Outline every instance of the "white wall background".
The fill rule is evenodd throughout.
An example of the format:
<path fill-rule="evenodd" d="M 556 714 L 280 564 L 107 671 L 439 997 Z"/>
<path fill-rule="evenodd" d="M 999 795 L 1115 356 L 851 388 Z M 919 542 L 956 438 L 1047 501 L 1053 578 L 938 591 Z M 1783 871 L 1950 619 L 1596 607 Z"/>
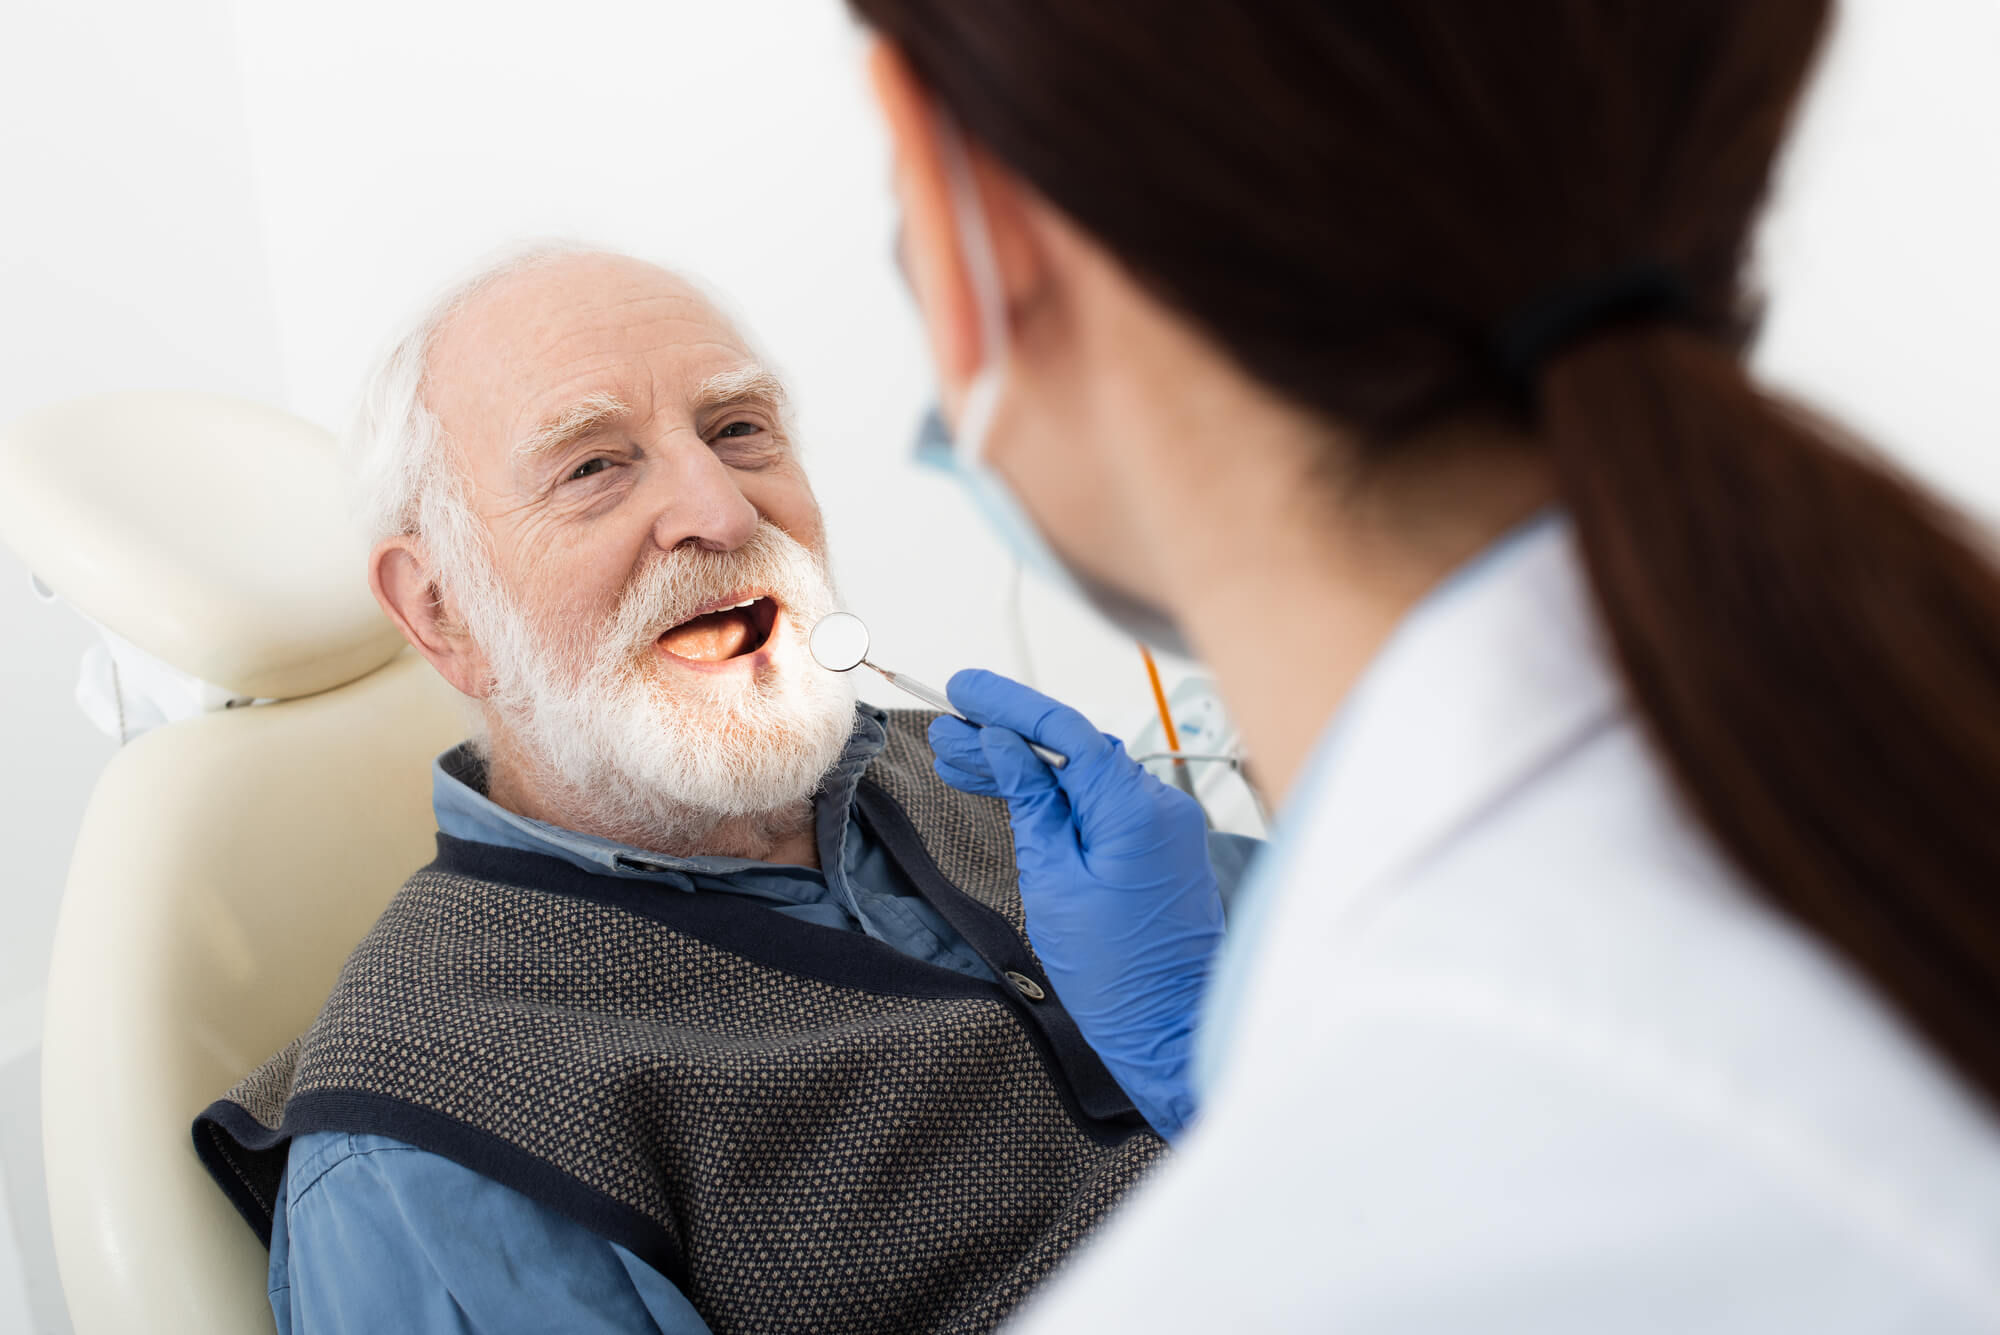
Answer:
<path fill-rule="evenodd" d="M 906 466 L 907 440 L 930 383 L 915 324 L 893 268 L 885 151 L 864 97 L 854 38 L 838 0 L 574 0 L 561 6 L 421 0 L 353 0 L 336 8 L 229 0 L 13 0 L 0 17 L 0 420 L 66 396 L 112 388 L 182 386 L 248 394 L 334 428 L 387 329 L 433 287 L 490 248 L 518 237 L 560 233 L 629 249 L 703 275 L 721 289 L 792 381 L 844 588 L 886 660 L 935 681 L 972 662 L 1017 667 L 998 618 L 1007 566 L 951 487 Z M 1767 237 L 1765 266 L 1776 301 L 1759 360 L 1770 374 L 1828 404 L 1975 510 L 2000 516 L 2000 435 L 1992 412 L 2000 342 L 2000 184 L 1991 148 L 2000 126 L 2000 4 L 1992 0 L 1852 0 Z M 0 1228 L 0 1331 L 66 1329 L 48 1257 L 34 1107 L 38 998 L 63 869 L 92 779 L 111 749 L 67 703 L 84 631 L 67 612 L 32 600 L 23 566 L 0 549 L 0 840 L 11 870 L 0 887 L 0 1182 L 12 1228 Z M 1131 648 L 1046 591 L 1030 589 L 1027 614 L 1041 681 L 1115 730 L 1135 728 L 1147 707 Z"/>

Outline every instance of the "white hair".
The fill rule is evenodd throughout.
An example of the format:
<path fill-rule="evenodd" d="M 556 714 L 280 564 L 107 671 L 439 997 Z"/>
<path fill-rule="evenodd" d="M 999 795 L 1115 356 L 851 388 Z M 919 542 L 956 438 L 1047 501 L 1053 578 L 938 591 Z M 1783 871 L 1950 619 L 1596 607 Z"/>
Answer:
<path fill-rule="evenodd" d="M 471 509 L 464 460 L 450 443 L 424 397 L 430 357 L 438 335 L 451 320 L 485 292 L 516 274 L 571 259 L 610 253 L 571 242 L 540 241 L 508 249 L 450 285 L 430 303 L 377 363 L 364 385 L 361 400 L 341 443 L 352 481 L 351 508 L 370 544 L 394 536 L 420 536 L 431 553 L 433 573 L 442 578 L 476 578 L 491 567 L 482 527 Z"/>

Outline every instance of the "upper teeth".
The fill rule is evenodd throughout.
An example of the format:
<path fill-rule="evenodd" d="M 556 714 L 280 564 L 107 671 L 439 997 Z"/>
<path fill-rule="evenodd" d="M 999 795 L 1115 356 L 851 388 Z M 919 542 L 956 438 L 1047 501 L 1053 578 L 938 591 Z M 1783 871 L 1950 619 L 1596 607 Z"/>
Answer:
<path fill-rule="evenodd" d="M 712 615 L 718 612 L 746 608 L 763 599 L 764 595 L 757 595 L 736 604 L 719 607 L 712 609 L 708 613 L 696 614 L 697 616 Z M 692 616 L 675 626 L 686 624 L 697 618 Z"/>

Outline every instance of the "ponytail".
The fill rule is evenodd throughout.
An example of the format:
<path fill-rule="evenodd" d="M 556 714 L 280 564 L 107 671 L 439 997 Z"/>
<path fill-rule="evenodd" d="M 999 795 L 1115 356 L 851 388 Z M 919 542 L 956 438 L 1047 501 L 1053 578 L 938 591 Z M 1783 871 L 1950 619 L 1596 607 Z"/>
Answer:
<path fill-rule="evenodd" d="M 2000 580 L 1959 517 L 1795 407 L 1757 390 L 1728 350 L 1672 324 L 1614 328 L 1559 357 L 1540 380 L 1540 418 L 1614 654 L 1659 752 L 1702 822 L 1770 900 L 1846 956 L 1993 1101 L 2000 1099 L 2000 680 Z"/>
<path fill-rule="evenodd" d="M 1413 423 L 1534 404 L 1529 427 L 1548 442 L 1615 656 L 1657 748 L 1693 811 L 1768 898 L 1843 955 L 2000 1107 L 2000 580 L 1963 522 L 1826 426 L 1754 389 L 1736 358 L 1756 310 L 1741 281 L 1773 163 L 1830 20 L 1831 0 L 1379 5 L 1355 0 L 1194 0 L 1167 26 L 1138 0 L 849 0 L 867 21 L 899 44 L 963 126 L 1266 384 L 1338 425 L 1374 460 L 1392 456 Z M 1608 273 L 1604 280 L 1506 318 L 1563 278 Z M 1618 270 L 1632 256 L 1662 267 Z"/>

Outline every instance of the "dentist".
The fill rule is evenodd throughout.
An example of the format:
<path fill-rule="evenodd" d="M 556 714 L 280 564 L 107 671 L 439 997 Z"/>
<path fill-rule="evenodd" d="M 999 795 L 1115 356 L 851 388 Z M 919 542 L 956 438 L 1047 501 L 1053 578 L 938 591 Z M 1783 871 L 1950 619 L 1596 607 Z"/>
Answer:
<path fill-rule="evenodd" d="M 2000 579 L 1972 526 L 1811 413 L 1753 384 L 1742 362 L 1757 307 L 1743 269 L 1772 167 L 1830 16 L 1827 2 L 1192 0 L 1167 12 L 1129 0 L 851 0 L 876 35 L 871 71 L 893 141 L 908 268 L 928 327 L 945 400 L 930 439 L 1021 553 L 1148 640 L 1194 652 L 1214 670 L 1265 790 L 1284 804 L 1276 842 L 1226 930 L 1192 810 L 1071 710 L 990 673 L 960 674 L 951 696 L 982 728 L 942 719 L 931 735 L 945 779 L 1010 803 L 1031 939 L 1085 1035 L 1180 1154 L 1024 1321 L 1030 1331 L 1994 1331 L 2000 1324 Z M 1051 771 L 1022 738 L 1071 758 Z"/>

